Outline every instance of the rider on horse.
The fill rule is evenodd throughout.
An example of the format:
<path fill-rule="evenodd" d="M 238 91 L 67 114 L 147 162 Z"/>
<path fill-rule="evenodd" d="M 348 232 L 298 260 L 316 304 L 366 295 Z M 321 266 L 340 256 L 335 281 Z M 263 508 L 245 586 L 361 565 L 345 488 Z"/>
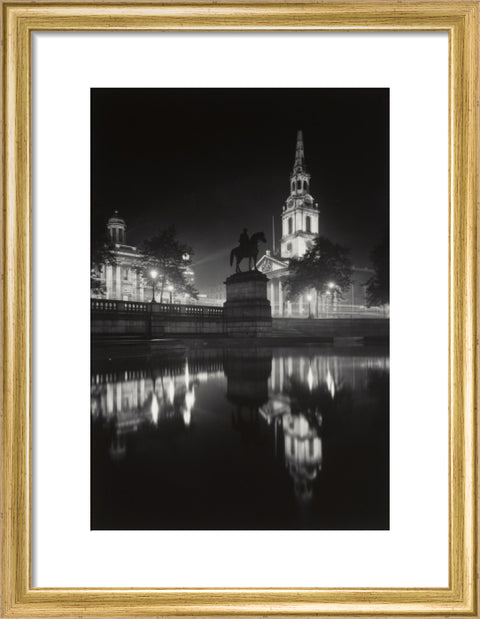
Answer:
<path fill-rule="evenodd" d="M 244 228 L 242 233 L 240 234 L 239 241 L 240 247 L 242 252 L 247 253 L 249 249 L 250 243 L 250 239 L 249 237 L 247 228 Z"/>

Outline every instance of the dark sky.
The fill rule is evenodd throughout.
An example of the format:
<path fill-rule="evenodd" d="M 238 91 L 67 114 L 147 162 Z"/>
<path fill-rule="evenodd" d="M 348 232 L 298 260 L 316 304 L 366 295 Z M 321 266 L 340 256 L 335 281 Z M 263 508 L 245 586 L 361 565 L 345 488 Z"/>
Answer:
<path fill-rule="evenodd" d="M 277 245 L 279 240 L 282 206 L 289 194 L 289 176 L 293 167 L 297 129 L 303 130 L 307 171 L 312 175 L 310 191 L 320 208 L 320 233 L 350 248 L 355 266 L 369 266 L 368 254 L 388 231 L 389 205 L 389 89 L 91 89 L 92 139 L 92 220 L 105 222 L 115 209 L 127 222 L 127 242 L 135 245 L 170 224 L 175 224 L 181 240 L 193 246 L 196 281 L 198 287 L 220 284 L 232 272 L 228 262 L 229 250 L 236 245 L 241 229 L 247 226 L 249 233 L 264 230 L 268 243 L 260 249 L 272 248 L 272 218 L 274 214 Z"/>

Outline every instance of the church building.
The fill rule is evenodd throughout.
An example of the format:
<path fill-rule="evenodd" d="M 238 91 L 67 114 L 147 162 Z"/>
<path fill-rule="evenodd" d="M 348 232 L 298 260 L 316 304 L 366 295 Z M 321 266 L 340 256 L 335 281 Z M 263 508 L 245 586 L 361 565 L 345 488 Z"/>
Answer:
<path fill-rule="evenodd" d="M 310 193 L 310 175 L 306 169 L 303 136 L 302 131 L 298 131 L 293 169 L 290 176 L 290 194 L 283 205 L 281 217 L 282 223 L 279 255 L 269 251 L 257 262 L 257 268 L 269 278 L 268 289 L 268 297 L 271 303 L 273 316 L 322 317 L 337 315 L 341 312 L 351 312 L 365 306 L 365 283 L 374 272 L 370 269 L 353 268 L 353 282 L 349 291 L 343 291 L 343 300 L 333 281 L 331 290 L 324 295 L 320 295 L 314 290 L 306 291 L 293 301 L 287 301 L 284 286 L 284 282 L 288 274 L 289 259 L 303 257 L 308 247 L 319 233 L 319 206 Z"/>

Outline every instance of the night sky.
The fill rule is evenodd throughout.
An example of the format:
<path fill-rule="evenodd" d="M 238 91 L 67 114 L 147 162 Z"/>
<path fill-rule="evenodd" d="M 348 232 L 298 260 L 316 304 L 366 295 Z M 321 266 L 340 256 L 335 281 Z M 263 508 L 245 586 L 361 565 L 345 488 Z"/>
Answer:
<path fill-rule="evenodd" d="M 282 206 L 289 194 L 289 176 L 293 168 L 297 130 L 303 130 L 307 172 L 311 174 L 310 192 L 320 208 L 320 233 L 350 248 L 355 266 L 370 266 L 368 256 L 371 250 L 388 232 L 389 210 L 389 89 L 91 89 L 92 222 L 104 224 L 116 209 L 127 223 L 127 243 L 135 245 L 172 223 L 176 225 L 181 240 L 193 246 L 196 287 L 219 285 L 232 271 L 228 263 L 230 249 L 236 245 L 242 228 L 247 227 L 250 234 L 263 229 L 269 243 L 260 250 L 272 249 L 272 218 L 274 214 L 277 248 L 280 235 Z"/>

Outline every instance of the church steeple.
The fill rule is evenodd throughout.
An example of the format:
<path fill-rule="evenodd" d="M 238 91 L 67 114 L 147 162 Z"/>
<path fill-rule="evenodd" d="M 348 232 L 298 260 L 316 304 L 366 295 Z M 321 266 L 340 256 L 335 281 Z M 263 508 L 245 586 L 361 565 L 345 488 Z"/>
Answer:
<path fill-rule="evenodd" d="M 295 157 L 295 161 L 293 171 L 294 174 L 298 172 L 304 172 L 305 163 L 304 162 L 304 154 L 303 135 L 301 129 L 297 133 L 297 137 Z"/>
<path fill-rule="evenodd" d="M 305 160 L 303 138 L 303 134 L 300 129 L 297 133 L 295 156 L 295 160 L 293 170 L 290 176 L 291 195 L 306 195 L 309 189 L 310 175 L 306 172 L 305 165 Z"/>
<path fill-rule="evenodd" d="M 305 169 L 305 159 L 303 134 L 300 129 L 297 134 L 294 166 L 290 178 L 290 194 L 283 207 L 282 218 L 281 257 L 288 258 L 295 256 L 299 257 L 304 255 L 310 242 L 314 240 L 315 236 L 319 231 L 319 217 L 318 206 L 309 192 L 310 186 L 310 176 Z"/>

